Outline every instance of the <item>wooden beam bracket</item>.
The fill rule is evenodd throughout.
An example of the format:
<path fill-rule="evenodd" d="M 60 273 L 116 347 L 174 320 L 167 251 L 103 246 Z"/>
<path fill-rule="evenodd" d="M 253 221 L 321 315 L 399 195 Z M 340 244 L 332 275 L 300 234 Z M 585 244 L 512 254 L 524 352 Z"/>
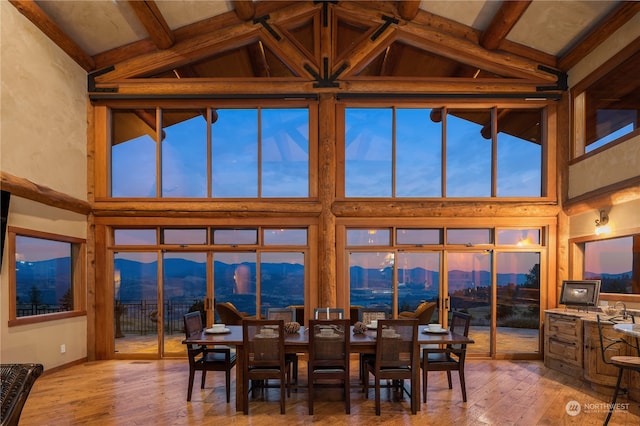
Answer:
<path fill-rule="evenodd" d="M 268 14 L 258 18 L 253 19 L 253 23 L 256 24 L 260 23 L 276 40 L 276 41 L 280 41 L 281 37 L 266 20 L 270 19 L 270 15 L 268 15 Z"/>
<path fill-rule="evenodd" d="M 339 2 L 335 0 L 314 0 L 314 4 L 318 4 L 321 3 L 322 5 L 322 24 L 325 28 L 329 26 L 328 19 L 329 16 L 328 11 L 329 3 L 336 4 Z"/>
<path fill-rule="evenodd" d="M 313 88 L 334 88 L 339 87 L 339 83 L 336 82 L 337 77 L 349 66 L 344 62 L 333 74 L 329 76 L 329 72 L 328 57 L 323 58 L 323 63 L 324 77 L 322 77 L 308 64 L 304 64 L 304 68 L 316 79 L 317 83 L 314 83 Z"/>
<path fill-rule="evenodd" d="M 540 86 L 536 87 L 536 91 L 540 92 L 543 91 L 553 90 L 568 91 L 568 77 L 567 73 L 553 69 L 543 65 L 538 65 L 538 69 L 556 76 L 557 77 L 556 86 Z"/>
<path fill-rule="evenodd" d="M 383 15 L 382 18 L 385 22 L 371 37 L 371 41 L 375 41 L 378 37 L 380 37 L 385 30 L 392 24 L 398 24 L 399 20 L 395 18 Z"/>
<path fill-rule="evenodd" d="M 100 70 L 88 73 L 87 78 L 87 85 L 89 93 L 96 92 L 116 92 L 119 90 L 116 88 L 97 88 L 96 85 L 95 78 L 100 75 L 105 74 L 114 70 L 115 70 L 115 66 L 109 66 L 111 67 L 104 68 Z"/>

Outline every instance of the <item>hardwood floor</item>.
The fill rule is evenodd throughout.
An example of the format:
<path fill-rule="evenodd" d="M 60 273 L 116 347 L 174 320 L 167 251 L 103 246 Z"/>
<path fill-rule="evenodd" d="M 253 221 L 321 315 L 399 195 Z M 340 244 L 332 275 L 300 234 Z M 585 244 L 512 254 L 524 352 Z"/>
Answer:
<path fill-rule="evenodd" d="M 230 424 L 259 426 L 276 424 L 363 425 L 408 425 L 601 425 L 606 416 L 606 405 L 611 395 L 598 394 L 579 379 L 548 369 L 539 361 L 508 361 L 468 360 L 466 371 L 468 402 L 462 403 L 457 374 L 453 378 L 453 390 L 448 389 L 445 373 L 435 372 L 429 374 L 428 401 L 417 415 L 411 415 L 408 396 L 400 402 L 390 402 L 387 390 L 382 390 L 382 416 L 375 416 L 372 389 L 368 400 L 360 390 L 354 387 L 351 394 L 351 415 L 345 415 L 340 390 L 320 390 L 316 396 L 313 416 L 308 416 L 307 393 L 304 389 L 293 392 L 286 402 L 286 415 L 279 415 L 278 390 L 270 390 L 265 397 L 250 398 L 250 416 L 235 412 L 234 398 L 228 405 L 225 401 L 224 373 L 209 372 L 205 389 L 199 390 L 200 376 L 197 372 L 191 403 L 186 401 L 188 370 L 187 360 L 168 359 L 156 361 L 140 361 L 118 360 L 86 363 L 43 375 L 36 381 L 22 413 L 20 425 L 195 425 Z M 640 425 L 640 404 L 628 401 L 624 396 L 617 401 L 628 406 L 614 412 L 610 425 Z M 565 408 L 570 401 L 577 401 L 582 411 L 571 417 Z M 300 380 L 306 383 L 306 362 L 300 362 Z M 352 361 L 353 382 L 357 381 L 357 361 Z M 232 380 L 232 396 L 236 386 Z"/>

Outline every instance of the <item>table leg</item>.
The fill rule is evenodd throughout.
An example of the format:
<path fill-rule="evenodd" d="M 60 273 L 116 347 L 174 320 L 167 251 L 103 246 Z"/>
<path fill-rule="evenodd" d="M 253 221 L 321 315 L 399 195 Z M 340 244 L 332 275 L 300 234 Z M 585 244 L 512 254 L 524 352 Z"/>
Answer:
<path fill-rule="evenodd" d="M 244 361 L 243 346 L 236 346 L 236 399 L 236 412 L 241 414 L 244 410 L 244 400 L 243 396 L 246 391 L 244 388 L 244 379 L 243 375 L 244 369 Z"/>

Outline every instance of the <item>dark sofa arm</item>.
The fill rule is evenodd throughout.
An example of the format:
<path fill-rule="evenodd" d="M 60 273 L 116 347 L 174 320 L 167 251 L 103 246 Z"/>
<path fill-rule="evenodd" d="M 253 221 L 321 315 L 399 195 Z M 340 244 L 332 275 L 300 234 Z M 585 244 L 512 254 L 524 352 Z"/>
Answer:
<path fill-rule="evenodd" d="M 1 399 L 2 405 L 0 418 L 2 426 L 9 425 L 13 426 L 18 424 L 21 413 L 30 391 L 35 381 L 43 373 L 43 365 L 39 364 L 1 364 L 1 374 L 2 384 Z"/>

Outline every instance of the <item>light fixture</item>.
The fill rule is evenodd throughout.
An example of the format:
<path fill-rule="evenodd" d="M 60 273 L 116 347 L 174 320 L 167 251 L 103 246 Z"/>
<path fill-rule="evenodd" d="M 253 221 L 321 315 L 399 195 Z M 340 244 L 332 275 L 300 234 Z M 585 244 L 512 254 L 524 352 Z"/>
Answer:
<path fill-rule="evenodd" d="M 608 224 L 609 218 L 605 210 L 599 210 L 599 218 L 595 220 L 595 231 L 596 235 L 602 235 L 610 233 L 610 228 Z"/>

